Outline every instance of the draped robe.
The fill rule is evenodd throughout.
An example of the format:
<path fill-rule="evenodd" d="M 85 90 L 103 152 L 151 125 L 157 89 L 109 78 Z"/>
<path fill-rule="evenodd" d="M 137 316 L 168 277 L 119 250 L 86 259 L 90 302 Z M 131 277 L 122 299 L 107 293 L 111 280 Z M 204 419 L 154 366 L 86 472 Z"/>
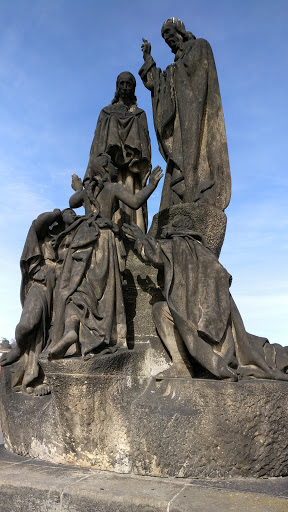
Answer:
<path fill-rule="evenodd" d="M 27 391 L 30 386 L 43 380 L 43 372 L 39 365 L 39 357 L 46 345 L 49 331 L 52 311 L 53 291 L 55 280 L 55 256 L 53 248 L 51 244 L 51 235 L 54 232 L 50 230 L 44 238 L 40 240 L 35 228 L 35 221 L 33 221 L 28 233 L 22 253 L 20 261 L 20 265 L 22 277 L 20 295 L 23 313 L 28 313 L 27 304 L 31 315 L 33 315 L 33 310 L 32 305 L 37 304 L 42 311 L 40 321 L 36 324 L 32 334 L 26 341 L 26 349 L 17 362 L 13 364 L 12 386 L 16 391 L 21 390 Z"/>
<path fill-rule="evenodd" d="M 61 253 L 61 245 L 65 244 L 65 238 L 69 235 L 69 245 L 55 289 L 54 316 L 52 332 L 51 349 L 63 336 L 65 325 L 65 312 L 68 305 L 70 313 L 77 317 L 79 321 L 79 338 L 82 356 L 94 351 L 102 352 L 116 345 L 119 346 L 125 344 L 126 338 L 126 320 L 122 290 L 121 273 L 123 269 L 123 262 L 121 258 L 120 248 L 112 229 L 99 227 L 96 218 L 83 217 L 77 222 L 71 237 L 71 227 L 65 232 L 61 234 L 61 242 L 57 251 Z"/>
<path fill-rule="evenodd" d="M 112 162 L 118 169 L 118 174 L 117 181 L 125 186 L 130 193 L 135 193 L 144 187 L 151 170 L 151 153 L 150 140 L 146 116 L 145 112 L 134 104 L 128 109 L 123 103 L 116 103 L 103 108 L 99 116 L 90 152 L 90 157 L 87 170 L 88 172 L 94 158 L 103 153 L 107 153 L 111 158 Z M 132 210 L 127 206 L 120 202 L 120 214 L 113 218 L 117 222 L 122 215 L 127 223 L 131 218 L 143 231 L 147 231 L 147 205 L 143 206 L 136 211 Z"/>
<path fill-rule="evenodd" d="M 164 296 L 176 327 L 180 334 L 188 351 L 192 357 L 205 367 L 204 363 L 201 357 L 201 346 L 206 343 L 210 345 L 215 353 L 230 367 L 235 369 L 240 377 L 249 377 L 288 380 L 288 376 L 285 372 L 288 367 L 288 348 L 275 344 L 270 344 L 266 338 L 257 337 L 246 332 L 242 319 L 235 303 L 229 292 L 231 277 L 212 252 L 205 247 L 200 235 L 187 231 L 182 233 L 176 231 L 170 239 L 158 240 L 145 236 L 137 241 L 135 247 L 141 256 L 158 268 L 164 268 Z"/>
<path fill-rule="evenodd" d="M 160 152 L 167 163 L 167 166 L 161 201 L 160 210 L 169 207 L 174 204 L 187 203 L 192 203 L 201 199 L 223 210 L 229 205 L 231 190 L 231 179 L 223 111 L 216 68 L 212 51 L 208 42 L 203 39 L 191 39 L 184 43 L 183 51 L 175 57 L 175 62 L 170 65 L 162 72 L 156 65 L 152 57 L 148 56 L 139 73 L 145 87 L 151 91 L 154 122 Z"/>

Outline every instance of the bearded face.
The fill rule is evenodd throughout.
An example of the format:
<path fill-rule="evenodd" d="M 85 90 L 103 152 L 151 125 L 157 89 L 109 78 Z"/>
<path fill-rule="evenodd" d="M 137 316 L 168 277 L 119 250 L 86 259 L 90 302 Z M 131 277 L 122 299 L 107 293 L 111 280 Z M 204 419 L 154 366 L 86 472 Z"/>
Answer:
<path fill-rule="evenodd" d="M 176 54 L 177 50 L 182 48 L 183 42 L 183 37 L 178 31 L 173 23 L 166 25 L 164 29 L 162 31 L 162 36 L 170 48 L 173 53 Z"/>

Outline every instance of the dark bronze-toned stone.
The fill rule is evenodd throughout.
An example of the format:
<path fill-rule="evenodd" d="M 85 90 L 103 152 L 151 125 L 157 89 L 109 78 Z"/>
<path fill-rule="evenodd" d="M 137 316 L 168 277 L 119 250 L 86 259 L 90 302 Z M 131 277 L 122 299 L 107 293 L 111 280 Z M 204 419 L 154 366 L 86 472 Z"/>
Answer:
<path fill-rule="evenodd" d="M 136 240 L 135 247 L 143 259 L 150 262 L 157 268 L 164 268 L 164 300 L 153 304 L 153 317 L 159 336 L 170 354 L 173 364 L 170 368 L 156 377 L 157 379 L 195 376 L 195 361 L 201 365 L 202 369 L 208 370 L 208 376 L 235 381 L 247 378 L 262 378 L 288 381 L 288 350 L 278 345 L 270 345 L 266 339 L 249 335 L 245 330 L 242 319 L 229 291 L 231 276 L 219 262 L 217 258 L 205 245 L 202 237 L 193 230 L 190 217 L 182 214 L 174 217 L 163 230 L 163 240 L 157 240 L 143 234 L 136 225 L 124 225 L 123 229 L 129 238 Z"/>
<path fill-rule="evenodd" d="M 189 217 L 194 231 L 200 234 L 205 241 L 205 245 L 215 254 L 219 257 L 224 240 L 226 230 L 227 218 L 225 213 L 221 210 L 211 205 L 197 202 L 195 203 L 186 203 L 175 205 L 160 211 L 154 216 L 149 232 L 149 236 L 156 238 L 160 238 L 164 226 L 166 225 L 177 216 L 185 216 L 185 218 Z"/>
<path fill-rule="evenodd" d="M 162 36 L 175 55 L 174 63 L 163 72 L 157 67 L 151 55 L 151 45 L 144 38 L 142 47 L 144 63 L 139 72 L 145 87 L 151 91 L 154 123 L 160 151 L 167 164 L 160 209 L 168 208 L 172 205 L 200 201 L 215 206 L 223 211 L 229 203 L 231 183 L 228 153 L 223 113 L 216 68 L 212 51 L 208 42 L 203 39 L 196 39 L 194 35 L 186 30 L 182 21 L 176 18 L 170 18 L 162 26 Z"/>
<path fill-rule="evenodd" d="M 117 182 L 122 184 L 131 193 L 136 193 L 144 187 L 151 170 L 151 153 L 150 140 L 146 116 L 145 112 L 137 106 L 137 99 L 135 95 L 136 81 L 134 76 L 128 72 L 122 72 L 117 78 L 115 96 L 110 105 L 102 109 L 99 116 L 90 152 L 90 157 L 87 170 L 88 174 L 95 158 L 104 153 L 110 155 L 112 163 L 118 168 Z M 126 204 L 120 201 L 119 210 L 115 212 L 113 220 L 117 223 L 134 221 L 143 231 L 147 230 L 148 219 L 146 202 L 138 210 L 133 210 Z"/>
<path fill-rule="evenodd" d="M 77 190 L 70 199 L 70 206 L 74 208 L 84 206 L 86 214 L 73 231 L 69 231 L 69 242 L 64 236 L 64 232 L 58 239 L 58 244 L 68 246 L 68 252 L 55 288 L 55 313 L 52 332 L 52 340 L 47 353 L 49 359 L 56 359 L 64 357 L 68 349 L 74 345 L 76 350 L 86 357 L 107 351 L 110 352 L 121 346 L 126 346 L 126 318 L 123 299 L 121 275 L 125 267 L 125 251 L 119 235 L 119 226 L 111 220 L 120 200 L 132 209 L 138 209 L 148 198 L 155 189 L 162 176 L 161 168 L 157 167 L 153 170 L 149 179 L 149 184 L 135 194 L 131 194 L 122 184 L 111 181 L 112 174 L 116 172 L 109 155 L 102 155 L 94 160 L 84 178 L 83 185 L 74 176 L 73 185 Z"/>
<path fill-rule="evenodd" d="M 84 179 L 73 174 L 69 208 L 43 213 L 31 225 L 21 259 L 23 312 L 16 330 L 16 345 L 0 358 L 0 413 L 6 448 L 16 453 L 58 463 L 140 475 L 189 478 L 245 476 L 287 476 L 288 438 L 288 349 L 247 333 L 229 290 L 232 278 L 218 260 L 226 229 L 225 209 L 230 200 L 230 174 L 224 121 L 216 69 L 211 48 L 205 40 L 195 38 L 178 18 L 170 18 L 162 26 L 162 36 L 175 55 L 175 61 L 164 72 L 156 68 L 149 43 L 143 39 L 144 64 L 140 71 L 141 78 L 152 95 L 154 122 L 160 150 L 167 163 L 165 180 L 159 214 L 155 215 L 148 236 L 146 203 L 162 176 L 161 167 L 154 168 L 146 185 L 151 168 L 150 142 L 145 112 L 137 107 L 135 93 L 136 80 L 128 71 L 118 75 L 115 99 L 100 112 Z M 77 216 L 73 208 L 84 207 L 85 215 Z"/>
<path fill-rule="evenodd" d="M 16 342 L 10 352 L 2 356 L 0 360 L 1 366 L 9 365 L 15 362 L 12 383 L 13 388 L 18 391 L 20 390 L 38 395 L 43 395 L 50 392 L 39 364 L 39 356 L 47 344 L 51 323 L 53 307 L 53 296 L 54 288 L 60 263 L 56 257 L 53 245 L 56 236 L 75 220 L 75 212 L 68 209 L 61 214 L 60 210 L 56 209 L 52 212 L 46 212 L 40 215 L 33 222 L 28 233 L 20 262 L 22 276 L 21 291 L 21 301 L 23 309 L 20 320 L 16 328 L 15 334 Z"/>

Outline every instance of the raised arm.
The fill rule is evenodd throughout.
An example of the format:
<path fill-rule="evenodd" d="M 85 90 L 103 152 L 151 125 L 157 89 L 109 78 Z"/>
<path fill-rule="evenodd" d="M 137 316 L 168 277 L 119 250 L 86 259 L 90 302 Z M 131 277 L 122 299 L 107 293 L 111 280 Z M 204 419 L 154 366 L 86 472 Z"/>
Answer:
<path fill-rule="evenodd" d="M 163 254 L 161 248 L 161 243 L 157 240 L 144 234 L 141 230 L 136 224 L 132 223 L 130 225 L 123 223 L 122 230 L 127 238 L 130 240 L 135 241 L 135 245 L 134 247 L 143 260 L 149 262 L 153 265 L 158 268 L 163 265 Z"/>
<path fill-rule="evenodd" d="M 69 204 L 70 208 L 78 208 L 82 206 L 84 206 L 85 201 L 84 196 L 84 192 L 82 189 L 81 191 L 77 191 L 71 196 L 69 200 Z"/>
<path fill-rule="evenodd" d="M 144 62 L 145 62 L 150 59 L 148 58 L 151 57 L 151 44 L 144 38 L 142 38 L 143 44 L 141 46 L 141 50 L 142 48 Z"/>
<path fill-rule="evenodd" d="M 149 179 L 149 184 L 135 194 L 130 193 L 124 186 L 119 183 L 111 184 L 113 187 L 113 192 L 115 196 L 125 204 L 136 211 L 139 208 L 145 203 L 152 193 L 156 188 L 159 182 L 163 175 L 162 170 L 160 166 L 156 166 L 152 172 Z"/>
<path fill-rule="evenodd" d="M 157 75 L 161 70 L 156 68 L 156 64 L 151 54 L 151 45 L 146 39 L 142 38 L 143 43 L 141 47 L 143 54 L 144 63 L 140 70 L 139 69 L 139 74 L 142 80 L 144 85 L 148 90 L 152 91 L 154 87 L 155 80 Z"/>

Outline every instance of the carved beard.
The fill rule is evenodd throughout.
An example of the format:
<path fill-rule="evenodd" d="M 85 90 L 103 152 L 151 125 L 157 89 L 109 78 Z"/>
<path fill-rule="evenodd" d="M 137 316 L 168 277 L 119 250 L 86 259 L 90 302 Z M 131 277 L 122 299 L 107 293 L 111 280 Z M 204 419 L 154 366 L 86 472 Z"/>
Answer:
<path fill-rule="evenodd" d="M 169 45 L 171 49 L 171 52 L 175 54 L 176 54 L 179 49 L 181 49 L 179 43 L 181 42 L 175 41 L 174 41 L 169 44 Z"/>

